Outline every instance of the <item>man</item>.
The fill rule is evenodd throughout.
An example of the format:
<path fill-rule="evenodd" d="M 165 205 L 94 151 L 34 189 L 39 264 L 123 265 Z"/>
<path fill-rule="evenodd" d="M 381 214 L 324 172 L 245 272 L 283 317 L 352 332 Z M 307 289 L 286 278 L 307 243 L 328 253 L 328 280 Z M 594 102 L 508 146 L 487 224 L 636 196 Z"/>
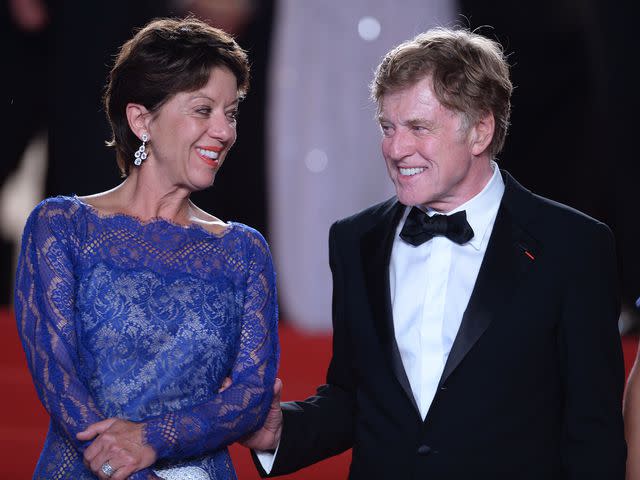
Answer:
<path fill-rule="evenodd" d="M 333 355 L 325 385 L 306 401 L 275 405 L 264 427 L 245 442 L 259 452 L 261 474 L 286 474 L 352 447 L 351 479 L 624 479 L 626 451 L 621 414 L 624 371 L 617 324 L 619 310 L 613 237 L 607 226 L 571 208 L 532 194 L 492 161 L 504 145 L 509 118 L 512 87 L 505 58 L 499 44 L 463 29 L 434 29 L 389 51 L 377 69 L 371 91 L 379 106 L 382 151 L 398 196 L 334 224 L 330 232 L 330 261 L 333 277 Z M 540 165 L 553 175 L 553 163 L 544 165 Z"/>

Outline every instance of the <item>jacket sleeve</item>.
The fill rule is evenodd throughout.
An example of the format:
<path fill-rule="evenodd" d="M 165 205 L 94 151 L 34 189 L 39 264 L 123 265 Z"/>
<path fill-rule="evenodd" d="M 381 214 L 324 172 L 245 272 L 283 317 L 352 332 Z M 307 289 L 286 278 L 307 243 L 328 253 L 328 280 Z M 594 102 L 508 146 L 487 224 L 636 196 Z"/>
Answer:
<path fill-rule="evenodd" d="M 562 372 L 565 379 L 564 423 L 563 434 L 563 461 L 569 479 L 625 479 L 626 449 L 621 409 L 624 384 L 624 365 L 617 323 L 620 312 L 617 283 L 616 258 L 613 237 L 610 230 L 603 224 L 597 224 L 595 233 L 578 246 L 572 254 L 570 277 L 575 280 L 567 288 L 562 308 L 559 336 Z"/>
<path fill-rule="evenodd" d="M 329 259 L 333 281 L 332 313 L 333 329 L 333 353 L 327 374 L 327 384 L 318 387 L 316 394 L 303 401 L 282 403 L 284 421 L 280 444 L 270 476 L 280 475 L 292 472 L 349 449 L 353 443 L 353 424 L 355 387 L 352 369 L 349 335 L 345 320 L 345 283 L 342 245 L 338 239 L 337 224 L 333 224 L 329 234 Z M 262 476 L 266 474 L 256 462 Z"/>

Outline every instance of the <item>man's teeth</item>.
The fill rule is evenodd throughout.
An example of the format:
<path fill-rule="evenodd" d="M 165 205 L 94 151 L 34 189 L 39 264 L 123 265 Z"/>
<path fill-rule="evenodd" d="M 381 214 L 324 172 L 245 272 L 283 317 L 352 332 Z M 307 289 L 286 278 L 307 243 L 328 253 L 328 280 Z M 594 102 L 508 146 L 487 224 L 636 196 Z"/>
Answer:
<path fill-rule="evenodd" d="M 217 159 L 219 155 L 219 152 L 217 152 L 210 150 L 200 149 L 198 148 L 197 150 L 199 154 L 200 154 L 209 158 L 213 159 Z"/>
<path fill-rule="evenodd" d="M 399 168 L 399 170 L 402 175 L 409 176 L 415 175 L 423 172 L 427 168 Z"/>

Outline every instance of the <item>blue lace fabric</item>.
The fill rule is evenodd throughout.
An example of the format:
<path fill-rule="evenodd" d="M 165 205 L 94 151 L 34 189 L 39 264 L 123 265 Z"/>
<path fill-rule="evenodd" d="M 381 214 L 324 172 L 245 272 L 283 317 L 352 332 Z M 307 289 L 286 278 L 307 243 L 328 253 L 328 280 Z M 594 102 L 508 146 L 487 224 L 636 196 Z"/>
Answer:
<path fill-rule="evenodd" d="M 233 223 L 219 236 L 200 227 L 178 225 L 159 218 L 146 222 L 121 214 L 105 216 L 75 197 L 57 197 L 44 200 L 34 210 L 26 223 L 16 277 L 15 308 L 18 328 L 38 396 L 51 417 L 47 438 L 33 477 L 39 479 L 96 479 L 83 464 L 81 455 L 90 442 L 79 442 L 74 436 L 90 424 L 112 416 L 144 423 L 145 440 L 156 450 L 159 460 L 152 468 L 195 466 L 205 470 L 211 479 L 236 479 L 226 446 L 261 426 L 270 406 L 279 353 L 275 276 L 268 246 L 260 233 L 241 223 Z M 155 478 L 150 467 L 133 475 L 132 479 Z M 225 376 L 232 378 L 232 386 L 218 394 Z"/>

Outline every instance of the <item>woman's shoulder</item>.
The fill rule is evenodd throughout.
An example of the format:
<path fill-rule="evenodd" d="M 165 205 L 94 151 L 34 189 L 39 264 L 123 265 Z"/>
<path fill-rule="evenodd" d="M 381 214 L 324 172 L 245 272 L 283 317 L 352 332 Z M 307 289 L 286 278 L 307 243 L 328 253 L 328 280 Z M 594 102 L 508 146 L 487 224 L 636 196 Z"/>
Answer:
<path fill-rule="evenodd" d="M 230 227 L 229 234 L 233 234 L 236 239 L 241 239 L 244 253 L 247 260 L 251 263 L 255 262 L 259 264 L 272 264 L 270 247 L 267 241 L 260 231 L 254 228 L 245 224 L 237 222 L 230 222 Z"/>
<path fill-rule="evenodd" d="M 197 225 L 211 234 L 215 237 L 222 238 L 229 236 L 237 238 L 247 239 L 248 241 L 263 245 L 266 245 L 266 241 L 262 234 L 257 230 L 243 223 L 232 221 L 226 222 L 196 206 L 197 205 L 191 204 L 193 209 L 195 218 L 194 225 Z"/>
<path fill-rule="evenodd" d="M 64 196 L 63 195 L 46 198 L 38 203 L 33 209 L 29 217 L 31 221 L 44 221 L 48 223 L 55 221 L 71 220 L 81 207 L 81 203 L 75 196 Z"/>
<path fill-rule="evenodd" d="M 233 232 L 237 235 L 244 238 L 249 242 L 258 246 L 264 247 L 268 249 L 268 244 L 265 238 L 260 231 L 250 226 L 243 223 L 237 222 L 229 222 L 227 228 L 229 232 Z"/>
<path fill-rule="evenodd" d="M 75 197 L 67 196 L 56 196 L 46 198 L 39 202 L 33 209 L 27 219 L 24 229 L 23 235 L 34 235 L 38 242 L 48 242 L 54 239 L 57 241 L 67 242 L 70 238 L 77 236 L 79 224 L 78 219 L 78 214 L 81 209 L 81 204 Z"/>
<path fill-rule="evenodd" d="M 60 209 L 60 208 L 65 209 L 78 208 L 80 202 L 77 196 L 71 195 L 59 195 L 55 196 L 48 197 L 42 200 L 36 205 L 35 210 Z"/>

